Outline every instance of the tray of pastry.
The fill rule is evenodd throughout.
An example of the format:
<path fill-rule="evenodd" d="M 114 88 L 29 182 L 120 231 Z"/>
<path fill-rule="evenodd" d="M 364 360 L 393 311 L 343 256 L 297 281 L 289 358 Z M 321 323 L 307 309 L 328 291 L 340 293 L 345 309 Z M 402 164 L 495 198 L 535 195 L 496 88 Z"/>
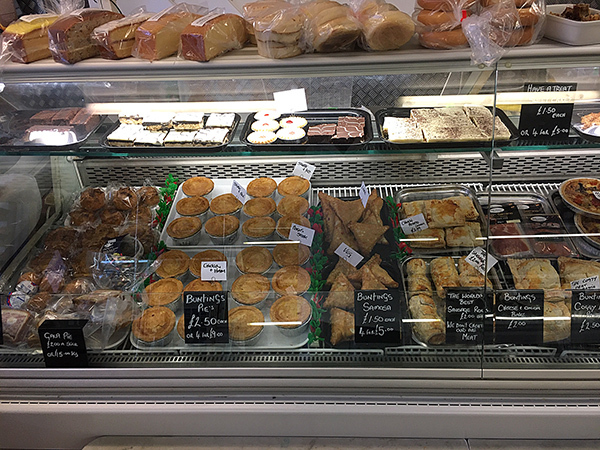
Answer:
<path fill-rule="evenodd" d="M 40 147 L 61 151 L 76 150 L 97 130 L 105 118 L 105 116 L 94 114 L 85 108 L 76 107 L 69 108 L 38 110 L 23 110 L 3 115 L 0 119 L 0 147 L 15 150 L 29 149 Z"/>
<path fill-rule="evenodd" d="M 142 350 L 187 349 L 202 348 L 222 351 L 229 346 L 242 350 L 294 349 L 304 346 L 307 342 L 308 324 L 312 315 L 309 299 L 310 275 L 307 269 L 310 253 L 308 248 L 295 243 L 238 246 L 211 246 L 188 248 L 184 250 L 171 250 L 159 256 L 159 263 L 152 283 L 147 286 L 142 294 L 143 308 L 138 315 L 139 320 L 133 324 L 130 340 L 134 347 Z M 230 319 L 230 344 L 186 344 L 182 294 L 187 291 L 226 291 L 228 295 L 228 312 Z M 222 281 L 202 281 L 202 262 L 227 261 L 227 279 Z M 299 324 L 283 326 L 284 322 L 293 320 L 285 315 L 290 303 L 298 304 Z M 146 334 L 148 327 L 140 326 L 145 320 L 158 322 L 151 328 L 161 331 L 151 336 Z M 245 316 L 252 320 L 234 329 Z M 141 319 L 146 310 L 150 311 L 147 318 Z M 151 311 L 156 313 L 150 318 Z"/>
<path fill-rule="evenodd" d="M 395 202 L 401 204 L 401 214 L 403 219 L 418 216 L 422 213 L 428 227 L 409 235 L 405 241 L 412 249 L 414 254 L 441 254 L 463 252 L 467 252 L 484 245 L 487 228 L 482 208 L 475 194 L 469 187 L 462 185 L 437 185 L 439 186 L 419 187 L 402 189 L 395 194 Z"/>
<path fill-rule="evenodd" d="M 118 119 L 101 140 L 103 147 L 117 151 L 126 151 L 130 153 L 175 149 L 179 152 L 188 151 L 192 153 L 200 151 L 208 151 L 215 152 L 223 150 L 230 142 L 240 121 L 240 116 L 236 113 L 197 113 L 154 113 L 143 116 L 138 114 L 121 114 Z"/>
<path fill-rule="evenodd" d="M 496 119 L 493 119 L 493 108 L 480 106 L 465 106 L 463 107 L 416 108 L 387 108 L 378 111 L 375 116 L 379 134 L 386 143 L 399 148 L 440 148 L 440 144 L 445 148 L 482 147 L 491 145 L 493 133 L 495 140 L 495 145 L 506 145 L 518 138 L 518 130 L 503 110 L 496 109 Z"/>
<path fill-rule="evenodd" d="M 500 193 L 479 193 L 477 196 L 484 212 L 490 216 L 490 230 L 491 250 L 498 258 L 534 256 L 544 257 L 577 256 L 576 248 L 567 231 L 562 219 L 548 198 L 537 193 L 529 192 L 508 192 Z M 516 236 L 511 239 L 507 236 Z"/>
<path fill-rule="evenodd" d="M 600 259 L 600 244 L 596 245 L 591 236 L 583 236 L 581 230 L 592 230 L 595 228 L 588 228 L 588 223 L 591 223 L 593 227 L 600 223 L 597 219 L 586 218 L 585 222 L 580 222 L 581 231 L 574 221 L 577 214 L 570 208 L 565 203 L 558 191 L 553 191 L 549 197 L 551 202 L 561 217 L 568 233 L 570 234 L 571 239 L 575 246 L 578 253 L 582 256 L 594 259 Z"/>
<path fill-rule="evenodd" d="M 445 298 L 447 289 L 453 287 L 468 287 L 492 289 L 501 289 L 503 284 L 495 268 L 490 269 L 486 278 L 473 266 L 466 261 L 466 256 L 445 256 L 439 257 L 430 256 L 426 257 L 411 257 L 400 263 L 400 268 L 405 296 L 407 315 L 405 322 L 405 329 L 411 332 L 413 341 L 419 344 L 427 346 L 443 345 L 446 341 L 446 324 L 445 320 L 446 310 Z"/>
<path fill-rule="evenodd" d="M 248 241 L 286 241 L 292 222 L 310 228 L 310 222 L 305 216 L 309 208 L 310 182 L 303 178 L 294 176 L 286 178 L 267 178 L 211 179 L 204 177 L 194 177 L 187 180 L 179 186 L 174 201 L 161 234 L 161 238 L 169 248 L 182 248 L 201 245 L 238 245 Z M 248 193 L 244 204 L 231 192 L 235 184 L 240 186 Z"/>
<path fill-rule="evenodd" d="M 279 114 L 272 111 L 260 111 L 249 116 L 241 132 L 241 142 L 254 150 L 266 150 L 293 149 L 303 150 L 314 149 L 325 149 L 340 150 L 361 148 L 373 138 L 373 133 L 370 114 L 364 109 L 341 109 L 310 110 L 291 114 Z"/>

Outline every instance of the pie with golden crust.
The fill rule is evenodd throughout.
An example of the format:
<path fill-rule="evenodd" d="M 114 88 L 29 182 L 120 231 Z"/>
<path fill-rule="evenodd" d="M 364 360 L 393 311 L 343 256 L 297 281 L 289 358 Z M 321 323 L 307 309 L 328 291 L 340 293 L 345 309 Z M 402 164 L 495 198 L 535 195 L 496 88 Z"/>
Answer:
<path fill-rule="evenodd" d="M 310 257 L 310 250 L 307 246 L 293 242 L 289 242 L 276 245 L 273 250 L 273 257 L 276 263 L 282 267 L 296 265 L 302 265 L 306 263 Z"/>
<path fill-rule="evenodd" d="M 144 291 L 147 297 L 147 303 L 151 306 L 165 306 L 177 300 L 181 294 L 183 289 L 183 285 L 181 281 L 175 278 L 165 278 L 148 285 Z"/>
<path fill-rule="evenodd" d="M 248 185 L 246 190 L 249 195 L 256 198 L 263 197 L 267 197 L 271 196 L 277 187 L 277 183 L 271 178 L 265 177 L 257 178 L 251 181 Z"/>
<path fill-rule="evenodd" d="M 194 216 L 202 214 L 208 210 L 209 206 L 209 201 L 205 197 L 197 196 L 195 197 L 186 197 L 179 200 L 176 205 L 176 209 L 177 213 L 183 216 Z"/>
<path fill-rule="evenodd" d="M 228 314 L 229 332 L 230 339 L 237 341 L 245 341 L 255 337 L 263 330 L 264 325 L 258 325 L 265 322 L 264 316 L 260 310 L 251 306 L 240 306 L 229 310 Z"/>
<path fill-rule="evenodd" d="M 295 216 L 302 215 L 306 214 L 309 208 L 309 204 L 308 200 L 303 197 L 299 196 L 290 195 L 282 198 L 279 202 L 277 208 L 278 213 L 282 216 L 291 215 Z"/>
<path fill-rule="evenodd" d="M 263 275 L 250 273 L 242 275 L 233 282 L 231 290 L 233 298 L 238 302 L 245 305 L 253 306 L 265 299 L 269 295 L 271 285 L 269 279 Z"/>
<path fill-rule="evenodd" d="M 251 238 L 264 238 L 270 236 L 275 230 L 276 224 L 275 220 L 270 217 L 253 217 L 245 222 L 242 226 L 242 230 L 243 234 Z"/>
<path fill-rule="evenodd" d="M 202 262 L 219 261 L 227 261 L 226 257 L 221 251 L 211 249 L 199 252 L 191 259 L 189 267 L 191 273 L 199 278 L 201 275 Z"/>
<path fill-rule="evenodd" d="M 277 207 L 276 203 L 272 198 L 268 197 L 260 197 L 248 200 L 243 206 L 243 210 L 246 215 L 250 217 L 269 216 L 274 213 Z"/>
<path fill-rule="evenodd" d="M 293 176 L 285 179 L 280 182 L 277 188 L 278 191 L 281 196 L 296 195 L 300 196 L 304 194 L 309 190 L 310 186 L 310 182 L 302 177 L 297 176 Z"/>
<path fill-rule="evenodd" d="M 308 271 L 299 266 L 287 266 L 278 270 L 274 275 L 272 279 L 272 284 L 274 291 L 281 295 L 291 295 L 300 294 L 306 292 L 310 286 L 311 281 Z"/>
<path fill-rule="evenodd" d="M 212 236 L 223 237 L 230 235 L 239 229 L 239 220 L 237 217 L 229 215 L 221 215 L 210 218 L 205 225 L 205 230 L 208 234 Z"/>
<path fill-rule="evenodd" d="M 273 260 L 271 253 L 267 248 L 260 246 L 250 246 L 239 252 L 236 256 L 236 264 L 239 270 L 243 273 L 254 273 L 261 274 L 267 271 L 271 267 Z"/>
<path fill-rule="evenodd" d="M 226 193 L 212 199 L 210 203 L 210 210 L 216 215 L 232 214 L 240 210 L 242 204 L 232 193 Z"/>
<path fill-rule="evenodd" d="M 174 312 L 168 308 L 163 306 L 157 306 L 145 310 L 141 316 L 133 321 L 132 326 L 132 332 L 135 337 L 146 342 L 154 342 L 164 338 L 172 331 L 175 325 L 176 318 Z"/>
<path fill-rule="evenodd" d="M 201 176 L 191 178 L 185 181 L 182 186 L 182 190 L 186 196 L 204 196 L 208 194 L 213 190 L 214 186 L 214 182 L 210 179 L 206 177 Z"/>
<path fill-rule="evenodd" d="M 187 271 L 190 265 L 190 259 L 188 255 L 182 251 L 178 250 L 171 250 L 160 255 L 157 259 L 160 264 L 155 273 L 162 278 L 173 278 L 183 274 Z"/>
<path fill-rule="evenodd" d="M 192 236 L 201 230 L 202 222 L 199 218 L 195 217 L 181 217 L 172 221 L 167 227 L 167 234 L 171 237 L 177 239 L 183 239 Z"/>
<path fill-rule="evenodd" d="M 274 302 L 270 309 L 270 317 L 272 321 L 279 322 L 278 326 L 285 328 L 297 328 L 308 321 L 311 315 L 311 307 L 308 301 L 302 297 L 295 295 L 285 295 Z M 288 321 L 288 325 L 284 324 Z"/>
<path fill-rule="evenodd" d="M 293 223 L 306 227 L 310 227 L 310 221 L 306 217 L 302 216 L 283 216 L 278 220 L 277 225 L 277 232 L 283 237 L 287 239 L 289 238 L 291 227 Z"/>
<path fill-rule="evenodd" d="M 204 292 L 221 291 L 223 290 L 221 283 L 216 281 L 205 281 L 198 279 L 196 279 L 187 284 L 183 290 L 183 292 L 187 292 L 200 291 Z"/>

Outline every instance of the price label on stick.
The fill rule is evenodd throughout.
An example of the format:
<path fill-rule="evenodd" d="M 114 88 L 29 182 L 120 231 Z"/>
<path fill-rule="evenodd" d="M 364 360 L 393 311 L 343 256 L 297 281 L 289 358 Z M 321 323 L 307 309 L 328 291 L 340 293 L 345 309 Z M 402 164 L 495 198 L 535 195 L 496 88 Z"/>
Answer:
<path fill-rule="evenodd" d="M 362 255 L 350 247 L 346 244 L 342 242 L 335 251 L 334 253 L 355 267 L 364 259 Z"/>
<path fill-rule="evenodd" d="M 600 290 L 600 278 L 597 274 L 596 276 L 589 277 L 573 281 L 570 283 L 571 289 L 576 290 Z"/>
<path fill-rule="evenodd" d="M 226 291 L 205 292 L 199 291 L 187 291 L 183 293 L 184 310 L 185 332 L 185 343 L 205 344 L 224 343 L 229 343 L 228 328 L 228 314 L 227 301 L 228 295 Z"/>
<path fill-rule="evenodd" d="M 206 261 L 201 263 L 201 281 L 227 281 L 227 261 Z"/>
<path fill-rule="evenodd" d="M 424 216 L 423 213 L 417 214 L 419 215 L 412 216 L 400 221 L 399 223 L 402 230 L 406 235 L 410 235 L 423 230 L 428 229 L 428 225 Z"/>
<path fill-rule="evenodd" d="M 46 367 L 51 368 L 79 368 L 88 366 L 87 352 L 83 329 L 88 320 L 45 320 L 38 329 L 38 332 L 43 353 Z"/>
<path fill-rule="evenodd" d="M 243 204 L 245 204 L 247 198 L 247 194 L 246 189 L 242 186 L 235 180 L 234 180 L 232 184 L 232 188 L 231 193 Z"/>
<path fill-rule="evenodd" d="M 470 264 L 474 267 L 481 273 L 485 275 L 486 273 L 486 266 L 488 271 L 499 261 L 491 255 L 487 254 L 487 252 L 481 247 L 476 247 L 466 257 L 465 261 Z"/>
<path fill-rule="evenodd" d="M 310 180 L 316 168 L 316 166 L 310 164 L 303 161 L 298 161 L 294 169 L 293 174 L 294 176 L 298 176 L 303 178 L 307 180 Z"/>
<path fill-rule="evenodd" d="M 289 239 L 293 241 L 297 241 L 301 244 L 311 247 L 314 238 L 315 230 L 293 223 L 290 230 Z"/>
<path fill-rule="evenodd" d="M 369 193 L 364 182 L 362 182 L 361 187 L 359 191 L 359 196 L 363 205 L 363 208 L 365 208 L 367 204 L 369 196 Z"/>

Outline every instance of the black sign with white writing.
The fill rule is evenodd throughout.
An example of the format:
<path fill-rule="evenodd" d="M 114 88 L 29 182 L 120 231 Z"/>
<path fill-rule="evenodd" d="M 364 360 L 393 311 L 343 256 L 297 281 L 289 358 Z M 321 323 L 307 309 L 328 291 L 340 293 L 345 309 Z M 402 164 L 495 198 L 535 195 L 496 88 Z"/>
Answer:
<path fill-rule="evenodd" d="M 401 325 L 400 292 L 396 290 L 365 290 L 363 291 L 355 291 L 355 342 L 365 344 L 401 345 Z"/>
<path fill-rule="evenodd" d="M 596 344 L 600 343 L 600 291 L 596 290 L 572 290 L 571 318 L 571 342 L 574 344 Z"/>
<path fill-rule="evenodd" d="M 2 310 L 0 306 L 0 345 L 3 345 L 3 336 L 2 319 Z"/>
<path fill-rule="evenodd" d="M 543 343 L 544 297 L 544 290 L 509 290 L 505 291 L 497 291 L 495 309 L 495 330 L 496 334 L 495 341 L 498 344 L 510 344 L 537 345 Z"/>
<path fill-rule="evenodd" d="M 480 345 L 485 342 L 491 342 L 492 338 L 492 316 L 490 307 L 491 303 L 491 291 L 486 293 L 487 299 L 484 299 L 484 289 L 480 288 L 448 288 L 446 295 L 446 342 L 449 344 Z"/>
<path fill-rule="evenodd" d="M 201 291 L 187 291 L 183 293 L 185 334 L 185 343 L 202 344 L 229 343 L 228 324 L 228 309 L 227 300 L 228 296 L 226 291 L 203 292 Z"/>
<path fill-rule="evenodd" d="M 519 125 L 519 135 L 521 139 L 530 140 L 559 140 L 567 138 L 569 134 L 573 109 L 573 103 L 564 103 L 554 102 L 557 93 L 571 92 L 575 92 L 577 88 L 577 83 L 530 83 L 525 85 L 525 92 L 537 92 L 547 94 L 548 99 L 545 103 L 529 104 L 522 104 Z"/>
<path fill-rule="evenodd" d="M 83 329 L 88 320 L 45 320 L 38 329 L 39 336 L 43 352 L 46 367 L 51 368 L 71 368 L 88 367 L 87 353 Z"/>

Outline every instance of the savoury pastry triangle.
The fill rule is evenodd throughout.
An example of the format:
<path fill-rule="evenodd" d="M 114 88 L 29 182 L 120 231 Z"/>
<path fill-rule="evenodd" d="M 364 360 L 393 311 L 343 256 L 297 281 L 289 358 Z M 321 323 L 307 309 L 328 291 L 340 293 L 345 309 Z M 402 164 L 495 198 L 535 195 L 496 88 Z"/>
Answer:
<path fill-rule="evenodd" d="M 379 198 L 379 197 L 375 189 L 373 189 L 370 194 L 368 198 L 364 209 L 361 215 L 360 220 L 363 223 L 366 216 L 369 212 L 376 212 L 373 208 L 374 203 L 377 198 Z"/>
<path fill-rule="evenodd" d="M 362 284 L 361 289 L 364 290 L 387 290 L 387 288 L 380 282 L 369 268 L 370 267 L 363 266 L 362 270 L 363 270 L 362 280 Z"/>
<path fill-rule="evenodd" d="M 331 242 L 333 236 L 333 232 L 335 224 L 335 219 L 336 215 L 331 206 L 329 200 L 331 197 L 324 193 L 319 192 L 318 196 L 321 202 L 323 215 L 324 225 L 324 240 L 327 242 Z"/>
<path fill-rule="evenodd" d="M 342 308 L 348 310 L 354 310 L 354 288 L 345 275 L 340 273 L 334 282 L 326 299 L 322 307 L 329 309 L 333 307 Z"/>
<path fill-rule="evenodd" d="M 344 274 L 348 278 L 359 272 L 355 267 L 342 258 L 339 258 L 338 262 L 332 271 L 329 275 L 326 281 L 326 285 L 332 285 L 336 279 L 339 274 Z"/>
<path fill-rule="evenodd" d="M 359 199 L 352 201 L 344 201 L 335 197 L 331 197 L 331 205 L 336 213 L 340 218 L 345 225 L 347 225 L 351 222 L 355 222 L 359 220 L 364 210 L 361 199 Z"/>
<path fill-rule="evenodd" d="M 358 244 L 359 249 L 363 255 L 369 255 L 377 242 L 389 228 L 388 226 L 351 222 L 348 227 L 354 235 Z"/>
<path fill-rule="evenodd" d="M 359 246 L 355 238 L 348 228 L 336 214 L 334 214 L 334 220 L 333 235 L 327 253 L 332 255 L 342 242 L 355 250 L 359 251 Z"/>
<path fill-rule="evenodd" d="M 354 314 L 337 308 L 332 308 L 330 315 L 331 331 L 330 343 L 334 346 L 342 342 L 351 341 L 354 339 Z"/>
<path fill-rule="evenodd" d="M 349 280 L 352 282 L 361 282 L 363 278 L 364 268 L 368 268 L 379 281 L 379 282 L 389 288 L 398 288 L 398 283 L 391 277 L 387 271 L 380 266 L 382 260 L 379 254 L 375 253 L 362 267 L 362 268 L 355 273 L 349 274 L 347 275 Z"/>

